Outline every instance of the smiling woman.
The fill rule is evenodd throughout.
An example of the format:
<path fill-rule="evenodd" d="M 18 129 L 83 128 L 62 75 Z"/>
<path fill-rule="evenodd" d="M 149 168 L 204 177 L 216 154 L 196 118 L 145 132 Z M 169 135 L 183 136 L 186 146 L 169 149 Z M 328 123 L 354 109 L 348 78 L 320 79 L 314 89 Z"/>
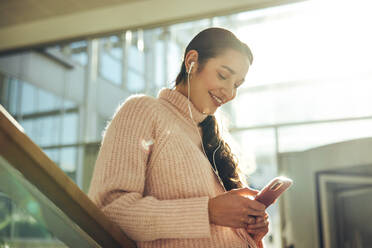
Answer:
<path fill-rule="evenodd" d="M 117 223 L 140 247 L 262 247 L 262 238 L 268 231 L 268 223 L 264 205 L 248 197 L 258 194 L 255 190 L 244 188 L 238 173 L 238 164 L 230 148 L 222 139 L 219 133 L 214 113 L 219 107 L 235 98 L 237 89 L 243 82 L 253 58 L 250 49 L 229 31 L 221 28 L 210 28 L 200 32 L 187 46 L 180 72 L 173 89 L 162 89 L 157 98 L 141 95 L 132 96 L 120 107 L 106 130 L 96 163 L 89 194 L 98 207 L 113 221 Z"/>
<path fill-rule="evenodd" d="M 210 115 L 199 125 L 202 127 L 203 141 L 203 145 L 208 158 L 215 167 L 215 172 L 220 172 L 222 181 L 226 189 L 229 190 L 242 186 L 236 169 L 237 165 L 228 145 L 222 140 L 219 134 L 216 120 L 213 115 L 218 107 L 234 99 L 236 95 L 237 88 L 242 84 L 247 73 L 250 65 L 253 61 L 253 56 L 248 46 L 240 41 L 230 31 L 220 28 L 210 28 L 201 32 L 190 42 L 185 51 L 184 60 L 182 64 L 180 72 L 176 80 L 176 90 L 188 97 L 192 104 L 201 112 Z M 217 163 L 213 162 L 217 158 Z"/>

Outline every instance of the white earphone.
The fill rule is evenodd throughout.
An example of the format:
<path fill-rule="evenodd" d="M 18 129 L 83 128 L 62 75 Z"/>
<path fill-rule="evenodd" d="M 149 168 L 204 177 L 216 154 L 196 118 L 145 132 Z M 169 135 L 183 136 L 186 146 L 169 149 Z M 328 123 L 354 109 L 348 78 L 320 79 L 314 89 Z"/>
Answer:
<path fill-rule="evenodd" d="M 191 62 L 190 67 L 188 73 L 189 75 L 191 72 L 192 68 L 194 64 L 194 62 Z"/>

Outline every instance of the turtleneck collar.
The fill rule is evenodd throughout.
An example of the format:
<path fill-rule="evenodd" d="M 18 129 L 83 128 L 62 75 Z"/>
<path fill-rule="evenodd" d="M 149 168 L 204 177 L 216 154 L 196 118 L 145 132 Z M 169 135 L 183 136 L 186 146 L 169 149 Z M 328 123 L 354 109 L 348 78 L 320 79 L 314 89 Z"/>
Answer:
<path fill-rule="evenodd" d="M 159 91 L 158 98 L 161 99 L 165 100 L 170 103 L 186 118 L 190 120 L 192 120 L 191 119 L 188 106 L 188 98 L 181 93 L 174 89 L 164 88 Z M 190 105 L 192 116 L 194 121 L 198 124 L 204 120 L 208 115 L 202 113 L 198 110 L 196 108 L 190 100 Z"/>

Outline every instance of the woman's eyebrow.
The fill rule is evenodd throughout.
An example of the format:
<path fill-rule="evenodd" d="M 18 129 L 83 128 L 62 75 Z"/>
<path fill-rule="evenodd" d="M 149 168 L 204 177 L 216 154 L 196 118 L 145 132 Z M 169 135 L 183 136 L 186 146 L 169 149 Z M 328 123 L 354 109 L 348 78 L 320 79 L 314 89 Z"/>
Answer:
<path fill-rule="evenodd" d="M 221 67 L 227 70 L 232 74 L 236 74 L 236 72 L 232 69 L 229 67 L 225 65 L 222 65 Z"/>

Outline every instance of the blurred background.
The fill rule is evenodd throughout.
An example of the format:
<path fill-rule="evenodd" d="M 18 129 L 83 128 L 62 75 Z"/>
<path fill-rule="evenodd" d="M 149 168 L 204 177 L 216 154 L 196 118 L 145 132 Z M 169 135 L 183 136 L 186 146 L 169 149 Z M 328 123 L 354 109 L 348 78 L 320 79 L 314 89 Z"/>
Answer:
<path fill-rule="evenodd" d="M 21 125 L 27 134 L 83 191 L 87 192 L 104 129 L 119 104 L 132 94 L 157 95 L 160 88 L 172 86 L 180 67 L 185 47 L 198 32 L 207 27 L 217 26 L 229 29 L 250 46 L 254 56 L 254 62 L 235 100 L 222 108 L 223 115 L 230 121 L 228 128 L 238 147 L 242 165 L 247 165 L 250 173 L 246 175 L 250 186 L 259 189 L 277 175 L 285 175 L 294 179 L 294 185 L 276 205 L 270 207 L 270 231 L 265 240 L 266 247 L 372 247 L 372 32 L 372 4 L 369 0 L 245 1 L 174 1 L 156 0 L 64 1 L 2 0 L 0 4 L 0 103 Z M 0 191 L 0 247 L 57 247 L 52 234 L 47 232 L 30 214 L 30 206 L 19 206 L 8 196 Z"/>

